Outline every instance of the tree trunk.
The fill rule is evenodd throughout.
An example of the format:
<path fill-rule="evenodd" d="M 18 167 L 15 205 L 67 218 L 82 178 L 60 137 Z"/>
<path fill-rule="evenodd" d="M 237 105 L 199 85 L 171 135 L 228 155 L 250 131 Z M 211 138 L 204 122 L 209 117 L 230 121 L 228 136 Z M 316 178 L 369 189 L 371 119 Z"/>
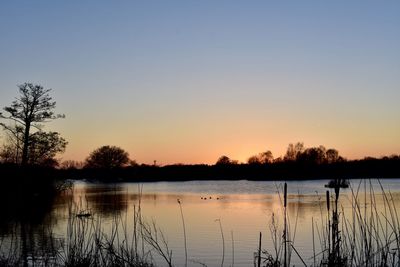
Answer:
<path fill-rule="evenodd" d="M 21 163 L 23 166 L 28 164 L 28 154 L 29 138 L 30 126 L 30 122 L 27 122 L 25 126 L 24 139 L 22 155 L 22 161 Z"/>

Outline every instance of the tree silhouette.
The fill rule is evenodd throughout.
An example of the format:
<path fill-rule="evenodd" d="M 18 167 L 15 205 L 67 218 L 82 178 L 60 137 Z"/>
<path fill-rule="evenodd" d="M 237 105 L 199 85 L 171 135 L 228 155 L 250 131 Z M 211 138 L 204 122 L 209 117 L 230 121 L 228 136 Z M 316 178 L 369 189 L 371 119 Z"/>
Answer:
<path fill-rule="evenodd" d="M 257 164 L 261 164 L 261 163 L 260 159 L 258 155 L 254 155 L 250 157 L 249 157 L 247 161 L 248 164 L 253 164 L 251 165 Z"/>
<path fill-rule="evenodd" d="M 79 161 L 71 160 L 67 160 L 62 162 L 60 167 L 65 170 L 82 169 L 84 167 L 84 163 Z"/>
<path fill-rule="evenodd" d="M 66 140 L 60 136 L 59 132 L 46 132 L 38 131 L 31 135 L 29 146 L 29 163 L 34 164 L 42 165 L 53 166 L 58 164 L 54 159 L 57 153 L 61 153 L 64 152 L 67 144 Z"/>
<path fill-rule="evenodd" d="M 23 127 L 16 125 L 12 126 L 14 127 L 9 126 L 8 128 L 7 135 L 8 133 L 7 138 L 5 143 L 3 143 L 3 146 L 0 152 L 0 158 L 2 162 L 11 163 L 20 163 L 21 161 L 21 154 L 23 142 L 23 137 L 24 133 L 23 131 Z"/>
<path fill-rule="evenodd" d="M 326 149 L 325 147 L 321 145 L 322 146 L 316 147 L 306 148 L 302 153 L 298 154 L 296 161 L 303 162 L 320 164 L 324 163 L 326 160 L 326 155 L 325 157 Z"/>
<path fill-rule="evenodd" d="M 232 160 L 227 156 L 224 155 L 222 156 L 217 160 L 216 165 L 223 165 L 238 164 L 238 161 L 236 160 Z"/>
<path fill-rule="evenodd" d="M 4 111 L 8 114 L 6 115 L 0 113 L 0 118 L 6 119 L 14 122 L 14 125 L 7 125 L 1 122 L 0 124 L 5 129 L 22 143 L 22 152 L 21 161 L 22 165 L 28 164 L 29 156 L 29 146 L 32 140 L 31 129 L 34 128 L 40 131 L 42 127 L 41 123 L 49 122 L 51 120 L 65 117 L 64 115 L 56 114 L 52 111 L 55 109 L 56 104 L 49 95 L 50 89 L 45 89 L 40 85 L 29 83 L 25 83 L 18 86 L 19 90 L 19 96 L 12 102 L 11 106 L 4 107 Z"/>
<path fill-rule="evenodd" d="M 304 149 L 304 144 L 300 142 L 297 142 L 295 145 L 291 144 L 288 145 L 287 151 L 284 157 L 284 160 L 287 161 L 295 161 L 297 160 L 299 155 L 304 152 L 305 148 Z"/>
<path fill-rule="evenodd" d="M 28 146 L 28 163 L 30 164 L 46 166 L 54 166 L 58 165 L 58 161 L 53 158 L 57 155 L 55 154 L 64 152 L 68 141 L 61 137 L 59 133 L 55 132 L 47 132 L 39 131 L 30 135 L 30 140 Z M 20 133 L 17 135 L 9 135 L 7 141 L 4 145 L 0 153 L 0 158 L 3 162 L 12 163 L 21 163 L 21 154 L 22 148 L 21 146 L 23 138 L 23 134 L 22 130 L 14 129 L 16 133 Z"/>
<path fill-rule="evenodd" d="M 267 151 L 259 153 L 260 154 L 252 156 L 247 160 L 248 164 L 267 164 L 272 163 L 274 159 L 273 160 L 273 155 L 271 151 L 267 150 Z"/>
<path fill-rule="evenodd" d="M 325 154 L 326 154 L 326 159 L 327 163 L 333 163 L 343 160 L 342 157 L 339 156 L 339 154 L 338 150 L 334 149 L 330 148 L 332 149 L 328 149 Z"/>
<path fill-rule="evenodd" d="M 128 153 L 122 149 L 118 147 L 114 146 L 110 146 L 106 145 L 108 146 L 103 146 L 93 151 L 86 160 L 85 167 L 90 168 L 105 168 L 109 169 L 121 167 L 126 166 L 130 162 Z"/>

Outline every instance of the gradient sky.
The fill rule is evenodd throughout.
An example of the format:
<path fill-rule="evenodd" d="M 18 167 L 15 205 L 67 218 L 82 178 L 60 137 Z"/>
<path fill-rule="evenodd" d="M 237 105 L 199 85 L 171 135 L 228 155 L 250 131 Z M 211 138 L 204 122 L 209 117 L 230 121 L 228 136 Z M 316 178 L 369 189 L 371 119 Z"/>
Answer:
<path fill-rule="evenodd" d="M 152 163 L 155 159 L 159 164 L 180 163 L 214 163 L 221 154 L 243 161 L 253 154 L 270 149 L 276 157 L 284 154 L 289 143 L 303 141 L 306 146 L 323 145 L 336 148 L 346 158 L 400 154 L 400 1 L 0 1 L 0 107 L 8 106 L 17 94 L 17 85 L 26 82 L 38 83 L 53 90 L 52 95 L 57 102 L 57 111 L 66 114 L 66 119 L 49 123 L 45 129 L 59 131 L 70 142 L 62 159 L 82 160 L 95 148 L 107 144 L 120 146 L 129 152 L 132 158 L 141 163 Z"/>

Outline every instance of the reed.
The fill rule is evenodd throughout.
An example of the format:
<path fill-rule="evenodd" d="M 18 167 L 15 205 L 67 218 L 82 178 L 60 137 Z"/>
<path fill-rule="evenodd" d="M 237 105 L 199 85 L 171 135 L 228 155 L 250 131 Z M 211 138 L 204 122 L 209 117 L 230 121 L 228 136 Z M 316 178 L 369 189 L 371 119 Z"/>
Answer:
<path fill-rule="evenodd" d="M 59 260 L 59 264 L 63 266 L 123 266 L 146 267 L 154 266 L 154 261 L 152 253 L 157 253 L 164 259 L 167 266 L 172 267 L 172 252 L 168 247 L 168 243 L 166 238 L 160 229 L 156 226 L 155 222 L 148 223 L 144 221 L 140 213 L 141 207 L 135 207 L 133 217 L 133 225 L 128 228 L 126 216 L 125 218 L 119 214 L 113 216 L 111 224 L 111 230 L 102 225 L 102 219 L 94 215 L 83 217 L 76 216 L 78 210 L 71 210 L 69 218 L 66 244 L 63 248 Z M 129 232 L 130 228 L 134 232 Z"/>
<path fill-rule="evenodd" d="M 20 253 L 20 243 L 18 238 L 15 233 L 17 233 L 17 230 L 15 225 L 8 242 L 3 238 L 1 238 L 0 243 L 0 266 L 16 266 L 21 265 L 22 261 L 22 256 Z"/>
<path fill-rule="evenodd" d="M 235 257 L 234 254 L 235 256 L 234 251 L 235 251 L 234 248 L 234 242 L 233 231 L 231 231 L 231 239 L 232 255 L 232 262 L 231 266 L 234 267 L 234 261 Z"/>
<path fill-rule="evenodd" d="M 184 237 L 184 241 L 185 257 L 185 267 L 187 267 L 188 259 L 187 248 L 187 244 L 186 229 L 184 217 L 182 207 L 181 201 L 178 199 L 177 201 L 179 205 L 180 209 L 180 211 L 182 223 Z"/>
<path fill-rule="evenodd" d="M 220 233 L 221 233 L 222 245 L 222 252 L 221 267 L 223 267 L 224 263 L 225 253 L 225 240 L 222 226 L 221 219 L 216 219 L 215 221 L 219 223 Z"/>
<path fill-rule="evenodd" d="M 377 180 L 379 186 L 378 193 L 371 180 L 364 180 L 354 187 L 350 186 L 350 196 L 351 210 L 349 218 L 340 201 L 341 190 L 346 184 L 343 179 L 338 179 L 330 183 L 333 193 L 326 191 L 326 204 L 325 209 L 321 204 L 321 225 L 314 224 L 314 218 L 312 218 L 312 244 L 313 254 L 309 266 L 367 266 L 371 267 L 386 266 L 400 266 L 400 222 L 396 206 L 396 202 L 390 191 L 386 191 L 379 180 Z M 290 229 L 290 219 L 287 215 L 287 204 L 286 187 L 283 187 L 284 198 L 282 202 L 284 223 L 281 229 L 277 222 L 276 214 L 272 214 L 270 226 L 270 231 L 273 251 L 273 255 L 264 249 L 262 259 L 262 266 L 267 267 L 289 266 L 284 252 L 291 247 L 298 256 L 302 264 L 308 266 L 294 246 L 294 237 L 291 241 L 287 229 Z M 377 204 L 378 200 L 383 202 L 384 210 L 379 210 Z M 314 233 L 318 236 L 320 247 L 316 248 Z M 363 187 L 364 194 L 360 193 Z M 280 230 L 283 233 L 280 238 Z"/>
<path fill-rule="evenodd" d="M 62 242 L 54 236 L 48 228 L 42 231 L 43 238 L 35 236 L 37 248 L 32 246 L 28 247 L 33 240 L 23 237 L 31 233 L 29 226 L 21 225 L 16 227 L 7 238 L 0 237 L 0 266 L 118 266 L 149 267 L 154 266 L 155 261 L 152 253 L 160 254 L 167 266 L 173 267 L 172 252 L 169 248 L 167 240 L 163 233 L 154 222 L 148 223 L 143 219 L 141 205 L 141 189 L 138 202 L 134 209 L 133 220 L 133 225 L 128 225 L 127 210 L 124 217 L 121 213 L 116 213 L 106 225 L 103 218 L 93 213 L 87 205 L 88 201 L 80 198 L 77 203 L 69 201 L 66 235 Z"/>

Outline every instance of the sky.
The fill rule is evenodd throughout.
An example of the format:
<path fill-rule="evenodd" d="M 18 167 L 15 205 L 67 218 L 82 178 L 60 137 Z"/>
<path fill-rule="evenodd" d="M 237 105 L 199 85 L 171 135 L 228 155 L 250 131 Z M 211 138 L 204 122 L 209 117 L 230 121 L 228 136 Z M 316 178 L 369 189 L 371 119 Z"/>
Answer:
<path fill-rule="evenodd" d="M 36 83 L 52 89 L 51 94 L 57 104 L 56 112 L 65 114 L 66 118 L 46 124 L 45 130 L 59 131 L 69 143 L 66 152 L 59 157 L 65 160 L 83 160 L 95 149 L 103 145 L 116 145 L 126 150 L 138 163 L 152 163 L 155 159 L 160 164 L 185 163 L 214 163 L 222 155 L 244 162 L 252 155 L 270 149 L 275 157 L 284 155 L 288 144 L 300 141 L 307 147 L 322 145 L 338 150 L 347 159 L 400 154 L 400 1 L 45 1 L 0 1 L 0 108 L 9 105 L 18 94 L 17 85 L 26 82 Z"/>

